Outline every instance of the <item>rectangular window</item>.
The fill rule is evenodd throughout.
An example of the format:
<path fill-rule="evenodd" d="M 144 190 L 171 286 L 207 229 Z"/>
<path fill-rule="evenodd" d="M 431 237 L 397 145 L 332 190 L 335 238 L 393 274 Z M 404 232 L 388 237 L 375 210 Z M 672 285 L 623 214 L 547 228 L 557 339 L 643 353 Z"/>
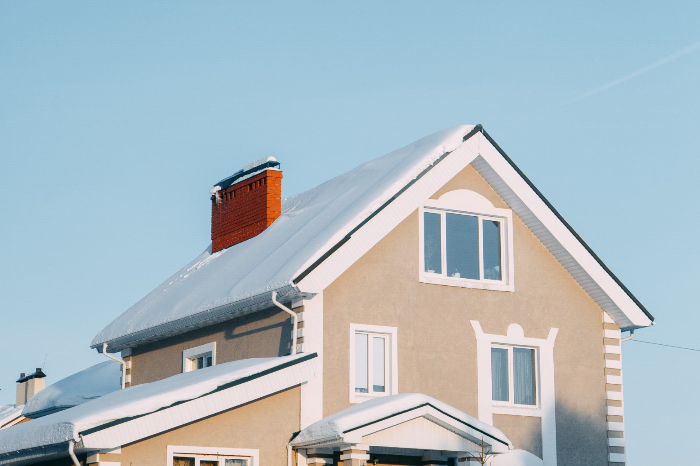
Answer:
<path fill-rule="evenodd" d="M 182 456 L 173 456 L 173 466 L 251 466 L 248 458 L 240 458 L 216 455 L 184 455 Z"/>
<path fill-rule="evenodd" d="M 188 372 L 205 368 L 210 367 L 216 364 L 216 346 L 215 341 L 211 343 L 188 349 L 184 351 L 182 356 L 183 372 Z"/>
<path fill-rule="evenodd" d="M 355 332 L 355 392 L 360 393 L 374 395 L 379 395 L 386 394 L 387 390 L 386 384 L 387 376 L 387 370 L 389 366 L 387 346 L 388 335 L 360 332 Z"/>
<path fill-rule="evenodd" d="M 537 406 L 537 375 L 536 352 L 533 348 L 506 346 L 493 346 L 491 350 L 492 398 L 496 402 L 517 405 Z"/>
<path fill-rule="evenodd" d="M 423 265 L 425 273 L 460 279 L 497 282 L 503 282 L 504 256 L 504 236 L 503 219 L 473 214 L 425 210 L 423 214 Z"/>

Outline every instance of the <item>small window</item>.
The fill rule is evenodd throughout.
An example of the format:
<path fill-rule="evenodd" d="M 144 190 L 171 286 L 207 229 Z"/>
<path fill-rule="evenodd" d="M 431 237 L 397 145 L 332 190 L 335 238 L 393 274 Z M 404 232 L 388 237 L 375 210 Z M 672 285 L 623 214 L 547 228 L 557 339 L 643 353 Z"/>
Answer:
<path fill-rule="evenodd" d="M 183 372 L 189 372 L 210 367 L 216 364 L 216 347 L 215 342 L 203 345 L 183 351 Z"/>
<path fill-rule="evenodd" d="M 492 400 L 497 404 L 537 406 L 537 365 L 536 350 L 531 348 L 512 346 L 492 346 L 491 352 Z"/>
<path fill-rule="evenodd" d="M 212 447 L 188 446 L 177 446 L 167 445 L 167 459 L 166 466 L 259 466 L 259 450 L 255 449 Z"/>
<path fill-rule="evenodd" d="M 239 458 L 227 456 L 211 455 L 191 455 L 183 456 L 173 456 L 173 466 L 251 466 L 248 458 Z"/>
<path fill-rule="evenodd" d="M 396 352 L 397 348 L 395 327 L 365 326 L 357 324 L 351 324 L 351 334 L 350 357 L 351 361 L 350 374 L 350 401 L 356 403 L 375 397 L 398 393 L 397 362 Z"/>

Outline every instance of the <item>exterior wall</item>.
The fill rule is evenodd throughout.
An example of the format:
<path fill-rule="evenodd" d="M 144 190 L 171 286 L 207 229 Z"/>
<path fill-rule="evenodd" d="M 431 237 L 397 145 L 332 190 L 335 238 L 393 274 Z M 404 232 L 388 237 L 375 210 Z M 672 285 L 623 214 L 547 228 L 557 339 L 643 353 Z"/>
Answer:
<path fill-rule="evenodd" d="M 418 392 L 425 393 L 478 418 L 476 338 L 469 320 L 478 320 L 486 333 L 505 335 L 509 324 L 518 323 L 528 337 L 546 339 L 551 328 L 559 328 L 554 351 L 558 461 L 563 465 L 607 464 L 605 381 L 601 310 L 514 214 L 515 292 L 492 291 L 427 284 L 418 282 L 419 260 L 418 212 L 415 211 L 324 291 L 324 417 L 349 407 L 349 323 L 398 327 L 399 393 Z M 541 455 L 541 442 L 538 438 L 538 421 L 520 416 L 499 415 L 495 421 L 504 432 L 516 442 L 515 446 Z M 508 208 L 473 168 L 467 167 L 436 193 L 433 198 L 455 189 L 468 189 L 483 195 L 499 208 Z"/>
<path fill-rule="evenodd" d="M 260 465 L 285 465 L 287 460 L 287 451 L 286 447 L 292 433 L 300 430 L 300 386 L 290 389 L 223 413 L 164 433 L 127 446 L 122 446 L 120 454 L 100 454 L 100 462 L 119 462 L 123 465 L 138 466 L 166 466 L 166 450 L 168 446 L 185 446 L 260 449 Z"/>
<path fill-rule="evenodd" d="M 131 385 L 135 385 L 160 380 L 182 372 L 182 352 L 187 349 L 216 341 L 216 364 L 237 360 L 256 357 L 275 357 L 289 354 L 291 341 L 292 326 L 290 316 L 277 308 L 273 308 L 247 315 L 139 347 L 133 348 L 130 367 Z"/>

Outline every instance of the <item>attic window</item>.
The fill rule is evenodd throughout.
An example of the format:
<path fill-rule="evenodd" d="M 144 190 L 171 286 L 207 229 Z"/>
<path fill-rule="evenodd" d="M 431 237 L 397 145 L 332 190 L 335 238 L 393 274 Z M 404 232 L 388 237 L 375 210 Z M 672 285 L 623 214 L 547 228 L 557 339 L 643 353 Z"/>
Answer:
<path fill-rule="evenodd" d="M 182 356 L 182 372 L 189 372 L 210 367 L 216 364 L 216 346 L 215 342 L 214 342 L 185 350 Z"/>
<path fill-rule="evenodd" d="M 421 282 L 455 286 L 507 291 L 513 291 L 513 269 L 512 212 L 507 209 L 498 209 L 482 196 L 474 192 L 463 190 L 457 190 L 446 193 L 438 200 L 429 200 L 420 211 L 420 270 L 419 277 Z"/>

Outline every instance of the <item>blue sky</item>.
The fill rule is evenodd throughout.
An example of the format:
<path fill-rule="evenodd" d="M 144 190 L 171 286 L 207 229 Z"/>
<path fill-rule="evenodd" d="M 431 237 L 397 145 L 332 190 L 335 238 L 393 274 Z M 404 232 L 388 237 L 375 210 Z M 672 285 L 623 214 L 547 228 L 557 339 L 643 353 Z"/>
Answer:
<path fill-rule="evenodd" d="M 520 2 L 401 2 L 334 3 L 142 2 L 0 2 L 0 282 L 0 403 L 14 403 L 14 381 L 20 373 L 44 366 L 50 383 L 104 359 L 89 349 L 89 341 L 105 325 L 209 245 L 209 186 L 252 160 L 272 154 L 282 162 L 284 196 L 298 193 L 360 164 L 439 129 L 465 123 L 482 123 L 493 137 L 658 320 L 656 327 L 637 332 L 638 339 L 700 349 L 699 318 L 695 297 L 700 251 L 697 240 L 700 155 L 700 4 L 696 2 Z M 652 465 L 662 456 L 671 464 L 689 464 L 697 430 L 700 353 L 631 342 L 624 344 L 626 418 L 629 464 Z"/>

